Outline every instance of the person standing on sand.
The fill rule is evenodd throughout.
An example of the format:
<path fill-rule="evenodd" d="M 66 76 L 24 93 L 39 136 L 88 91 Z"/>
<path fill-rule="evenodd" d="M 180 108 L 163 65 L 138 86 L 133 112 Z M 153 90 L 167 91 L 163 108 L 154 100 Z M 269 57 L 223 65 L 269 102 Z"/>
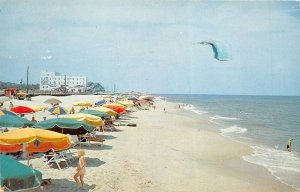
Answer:
<path fill-rule="evenodd" d="M 84 182 L 83 179 L 86 172 L 85 168 L 86 166 L 86 161 L 84 157 L 85 153 L 84 150 L 78 150 L 78 154 L 79 160 L 78 165 L 76 171 L 77 169 L 77 171 L 73 177 L 76 182 L 78 186 L 79 187 L 83 189 Z M 80 177 L 80 181 L 79 183 L 78 177 Z"/>
<path fill-rule="evenodd" d="M 12 102 L 10 102 L 10 108 L 11 110 L 14 106 Z"/>
<path fill-rule="evenodd" d="M 287 146 L 287 151 L 290 152 L 291 152 L 292 143 L 293 139 L 291 137 L 288 141 Z"/>

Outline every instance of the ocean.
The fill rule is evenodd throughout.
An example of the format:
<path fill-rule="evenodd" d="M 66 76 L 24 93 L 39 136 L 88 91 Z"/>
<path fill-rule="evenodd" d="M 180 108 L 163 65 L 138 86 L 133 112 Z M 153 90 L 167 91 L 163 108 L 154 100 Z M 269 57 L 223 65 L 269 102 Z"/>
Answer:
<path fill-rule="evenodd" d="M 169 94 L 167 95 L 158 95 L 166 98 L 166 100 L 177 103 L 187 104 L 184 109 L 191 112 L 195 116 L 202 119 L 206 119 L 218 125 L 213 129 L 225 137 L 229 137 L 236 140 L 249 144 L 253 150 L 254 154 L 242 157 L 243 160 L 266 167 L 276 178 L 282 182 L 300 189 L 300 97 L 284 96 L 234 96 L 183 94 Z M 292 148 L 292 152 L 287 152 L 287 142 L 289 138 L 293 138 Z"/>

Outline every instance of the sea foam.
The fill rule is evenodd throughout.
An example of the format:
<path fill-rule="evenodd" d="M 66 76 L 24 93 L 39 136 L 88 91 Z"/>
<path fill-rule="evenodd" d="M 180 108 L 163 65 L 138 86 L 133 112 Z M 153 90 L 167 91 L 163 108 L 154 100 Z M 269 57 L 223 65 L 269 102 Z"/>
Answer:
<path fill-rule="evenodd" d="M 226 117 L 217 115 L 215 116 L 210 117 L 211 120 L 219 120 L 217 119 L 226 120 L 240 120 L 240 118 L 232 117 Z"/>
<path fill-rule="evenodd" d="M 231 126 L 227 128 L 221 129 L 220 130 L 222 134 L 238 133 L 243 133 L 247 132 L 247 128 L 241 127 L 239 127 L 235 125 L 233 126 Z"/>
<path fill-rule="evenodd" d="M 193 105 L 189 104 L 189 105 L 184 107 L 184 109 L 188 110 L 197 114 L 201 115 L 207 113 L 207 112 L 199 110 L 200 109 L 196 109 L 198 108 Z"/>
<path fill-rule="evenodd" d="M 296 152 L 292 152 L 292 153 L 286 151 L 280 150 L 274 148 L 270 148 L 262 146 L 252 146 L 252 148 L 254 152 L 254 154 L 245 156 L 242 157 L 242 159 L 248 162 L 263 166 L 268 169 L 270 173 L 276 177 L 276 178 L 284 183 L 294 184 L 293 187 L 300 188 L 300 181 L 295 178 L 300 178 L 300 154 Z"/>

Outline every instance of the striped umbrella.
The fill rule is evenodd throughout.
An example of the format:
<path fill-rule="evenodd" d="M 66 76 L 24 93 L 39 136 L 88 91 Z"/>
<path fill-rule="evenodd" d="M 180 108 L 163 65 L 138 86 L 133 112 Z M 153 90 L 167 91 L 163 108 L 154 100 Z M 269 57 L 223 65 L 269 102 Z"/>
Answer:
<path fill-rule="evenodd" d="M 61 115 L 69 113 L 67 111 L 67 110 L 62 107 L 54 107 L 48 110 L 51 114 L 56 115 Z"/>
<path fill-rule="evenodd" d="M 0 110 L 0 116 L 3 115 L 10 115 L 17 116 L 15 113 L 5 110 Z"/>

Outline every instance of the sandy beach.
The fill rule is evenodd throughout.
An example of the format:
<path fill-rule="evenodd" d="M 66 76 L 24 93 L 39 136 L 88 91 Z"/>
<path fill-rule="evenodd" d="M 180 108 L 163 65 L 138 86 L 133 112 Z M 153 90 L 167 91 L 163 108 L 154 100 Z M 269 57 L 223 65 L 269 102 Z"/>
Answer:
<path fill-rule="evenodd" d="M 259 192 L 270 191 L 279 192 L 296 191 L 296 190 L 276 180 L 265 168 L 242 161 L 241 156 L 252 153 L 250 146 L 246 145 L 222 136 L 220 134 L 203 129 L 203 127 L 215 126 L 208 121 L 197 119 L 183 115 L 185 109 L 178 109 L 176 104 L 157 99 L 155 101 L 156 109 L 141 110 L 122 116 L 119 122 L 124 123 L 136 123 L 138 127 L 117 126 L 118 131 L 114 132 L 96 133 L 106 139 L 103 146 L 96 143 L 89 145 L 83 143 L 81 148 L 85 149 L 87 164 L 84 190 L 79 190 L 72 177 L 75 172 L 77 161 L 70 167 L 61 170 L 47 166 L 38 158 L 30 160 L 33 167 L 43 172 L 43 178 L 52 178 L 52 184 L 45 186 L 43 190 L 51 192 L 58 191 L 124 191 L 128 192 L 139 191 L 144 192 L 168 191 L 172 192 L 225 191 L 236 192 L 240 191 L 247 192 Z M 68 96 L 59 98 L 62 102 L 61 106 L 70 108 L 75 101 L 85 100 L 96 102 L 100 96 Z M 42 96 L 32 97 L 32 101 L 22 101 L 12 100 L 15 106 L 20 105 L 47 105 L 42 102 L 50 97 Z M 49 118 L 56 118 L 47 112 L 38 112 L 33 116 L 40 121 L 45 116 Z M 25 116 L 29 119 L 34 115 L 30 114 Z M 9 107 L 7 102 L 4 107 Z M 71 150 L 75 152 L 76 148 Z"/>

